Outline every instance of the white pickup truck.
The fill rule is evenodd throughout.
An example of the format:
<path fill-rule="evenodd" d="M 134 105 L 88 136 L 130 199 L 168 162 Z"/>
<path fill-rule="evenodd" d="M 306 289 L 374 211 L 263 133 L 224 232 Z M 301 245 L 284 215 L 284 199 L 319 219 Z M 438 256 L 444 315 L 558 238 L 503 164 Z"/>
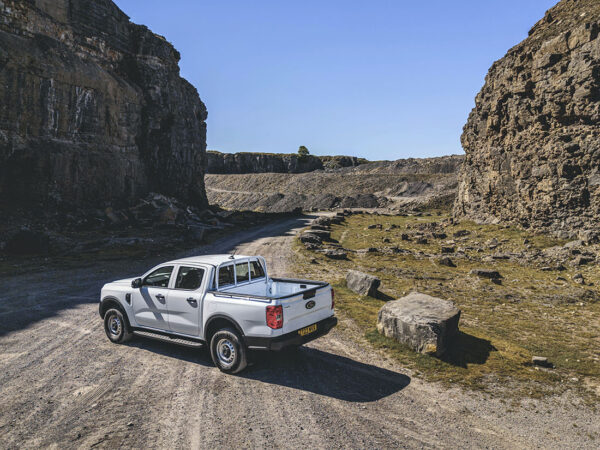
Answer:
<path fill-rule="evenodd" d="M 102 286 L 99 309 L 107 336 L 113 343 L 123 343 L 136 334 L 194 347 L 209 345 L 211 356 L 216 366 L 223 372 L 236 373 L 247 367 L 247 349 L 278 350 L 292 346 L 299 346 L 329 332 L 338 323 L 334 313 L 334 291 L 328 283 L 322 282 L 268 277 L 265 260 L 259 256 L 208 255 L 170 261 L 156 266 L 140 277 L 115 281 Z"/>

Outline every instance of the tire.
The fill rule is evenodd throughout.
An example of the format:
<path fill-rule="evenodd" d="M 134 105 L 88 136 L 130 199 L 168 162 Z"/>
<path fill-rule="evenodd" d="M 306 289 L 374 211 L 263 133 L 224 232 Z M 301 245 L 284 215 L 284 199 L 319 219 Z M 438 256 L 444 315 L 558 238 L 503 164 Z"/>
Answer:
<path fill-rule="evenodd" d="M 124 343 L 130 340 L 132 336 L 128 322 L 124 316 L 123 312 L 115 308 L 111 308 L 105 313 L 104 320 L 104 328 L 107 336 L 111 342 L 119 344 Z"/>
<path fill-rule="evenodd" d="M 233 374 L 238 373 L 245 369 L 247 365 L 247 351 L 242 339 L 236 330 L 229 328 L 223 328 L 215 333 L 212 337 L 210 343 L 210 349 L 211 357 L 215 365 L 223 372 Z"/>

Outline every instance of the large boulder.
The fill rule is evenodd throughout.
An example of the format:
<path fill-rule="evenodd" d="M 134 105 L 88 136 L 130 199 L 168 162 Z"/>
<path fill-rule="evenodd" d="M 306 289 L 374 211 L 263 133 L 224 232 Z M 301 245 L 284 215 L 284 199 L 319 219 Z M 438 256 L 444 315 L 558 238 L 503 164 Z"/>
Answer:
<path fill-rule="evenodd" d="M 381 283 L 380 279 L 374 276 L 355 270 L 351 270 L 347 273 L 346 280 L 347 287 L 354 292 L 363 295 L 375 297 L 378 289 Z"/>
<path fill-rule="evenodd" d="M 382 334 L 408 346 L 417 352 L 439 356 L 443 355 L 448 347 L 451 340 L 458 332 L 458 325 L 461 311 L 451 302 L 417 292 L 413 292 L 398 300 L 388 302 L 379 310 L 377 329 Z"/>

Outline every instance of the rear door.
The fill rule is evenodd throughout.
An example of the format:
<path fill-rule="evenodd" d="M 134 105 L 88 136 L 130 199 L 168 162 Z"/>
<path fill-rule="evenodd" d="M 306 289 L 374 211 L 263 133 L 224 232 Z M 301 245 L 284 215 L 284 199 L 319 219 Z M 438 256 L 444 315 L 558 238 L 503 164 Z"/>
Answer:
<path fill-rule="evenodd" d="M 283 307 L 283 316 L 284 320 L 283 329 L 284 334 L 301 329 L 317 322 L 331 316 L 334 312 L 331 308 L 331 286 L 326 286 L 304 294 L 299 294 L 288 299 L 282 299 L 281 303 Z"/>
<path fill-rule="evenodd" d="M 132 292 L 132 307 L 134 314 L 135 320 L 139 326 L 155 328 L 162 330 L 168 330 L 167 312 L 168 313 L 166 301 L 169 291 L 169 285 L 174 267 L 173 265 L 159 267 L 147 275 L 142 280 L 142 287 Z"/>
<path fill-rule="evenodd" d="M 204 285 L 207 281 L 207 272 L 206 268 L 198 266 L 187 265 L 179 265 L 176 269 L 175 279 L 167 299 L 168 313 L 168 319 L 170 330 L 177 333 L 193 336 L 200 336 L 200 330 L 203 295 L 205 291 Z"/>

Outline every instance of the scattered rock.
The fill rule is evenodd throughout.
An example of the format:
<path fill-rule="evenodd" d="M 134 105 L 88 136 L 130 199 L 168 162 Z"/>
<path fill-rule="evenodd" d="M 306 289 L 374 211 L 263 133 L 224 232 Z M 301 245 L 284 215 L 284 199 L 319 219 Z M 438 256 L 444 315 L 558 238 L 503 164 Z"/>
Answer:
<path fill-rule="evenodd" d="M 359 294 L 375 297 L 378 289 L 381 283 L 380 279 L 374 276 L 355 270 L 351 270 L 347 273 L 346 280 L 346 284 L 349 289 Z"/>
<path fill-rule="evenodd" d="M 502 278 L 501 274 L 497 271 L 496 270 L 484 269 L 472 269 L 469 273 L 476 276 L 483 278 L 491 279 L 493 280 L 497 280 Z"/>
<path fill-rule="evenodd" d="M 541 367 L 549 368 L 553 368 L 554 366 L 548 359 L 547 357 L 538 356 L 534 356 L 533 355 L 532 360 L 533 365 Z"/>
<path fill-rule="evenodd" d="M 340 260 L 348 259 L 347 258 L 347 252 L 343 250 L 339 249 L 323 249 L 325 250 L 320 250 L 325 256 L 331 259 Z"/>
<path fill-rule="evenodd" d="M 586 265 L 595 261 L 595 258 L 590 257 L 581 255 L 576 257 L 573 261 L 573 265 L 578 266 Z"/>
<path fill-rule="evenodd" d="M 452 267 L 456 267 L 456 265 L 452 260 L 451 258 L 447 257 L 443 257 L 438 260 L 438 263 L 443 266 Z"/>
<path fill-rule="evenodd" d="M 443 355 L 450 344 L 452 338 L 457 334 L 460 315 L 460 310 L 451 302 L 416 292 L 412 293 L 398 300 L 388 302 L 379 310 L 377 328 L 380 333 L 407 345 L 417 352 L 439 356 Z"/>
<path fill-rule="evenodd" d="M 585 282 L 584 278 L 581 273 L 577 273 L 572 277 L 573 281 L 579 284 L 585 284 Z"/>
<path fill-rule="evenodd" d="M 453 235 L 455 238 L 468 236 L 469 235 L 471 234 L 470 231 L 466 230 L 459 230 L 455 232 L 454 231 Z"/>

